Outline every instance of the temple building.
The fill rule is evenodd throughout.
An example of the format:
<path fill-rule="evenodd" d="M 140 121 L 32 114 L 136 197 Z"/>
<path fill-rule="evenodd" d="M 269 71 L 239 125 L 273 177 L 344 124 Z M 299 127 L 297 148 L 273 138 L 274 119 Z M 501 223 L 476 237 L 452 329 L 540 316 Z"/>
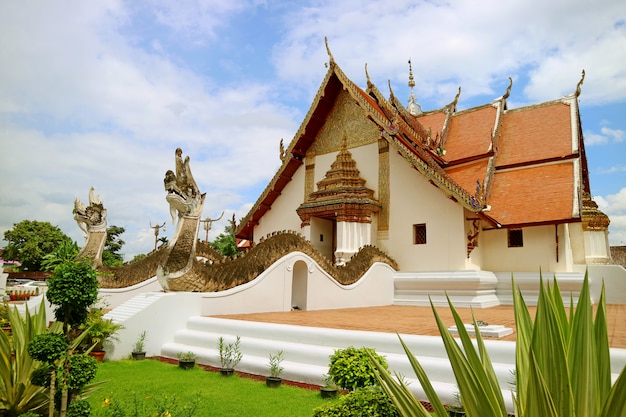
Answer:
<path fill-rule="evenodd" d="M 414 78 L 411 71 L 409 76 L 410 98 L 406 107 L 395 97 L 390 85 L 388 98 L 382 94 L 367 75 L 367 89 L 360 88 L 345 75 L 330 52 L 328 70 L 309 111 L 290 144 L 280 152 L 282 164 L 261 195 L 236 230 L 237 237 L 255 242 L 274 231 L 294 230 L 305 236 L 316 249 L 338 265 L 343 265 L 363 246 L 372 245 L 382 249 L 397 261 L 399 272 L 489 271 L 499 273 L 532 272 L 564 273 L 584 270 L 589 265 L 611 263 L 608 235 L 609 220 L 592 200 L 578 102 L 583 79 L 572 94 L 552 101 L 511 109 L 507 105 L 512 83 L 503 96 L 483 105 L 464 110 L 456 109 L 461 90 L 443 109 L 423 111 L 413 95 Z"/>

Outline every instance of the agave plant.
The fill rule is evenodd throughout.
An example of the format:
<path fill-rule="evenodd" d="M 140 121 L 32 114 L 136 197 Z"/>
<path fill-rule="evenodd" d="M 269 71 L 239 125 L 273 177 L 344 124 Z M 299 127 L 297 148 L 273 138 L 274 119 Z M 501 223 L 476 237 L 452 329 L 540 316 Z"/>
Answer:
<path fill-rule="evenodd" d="M 35 336 L 46 332 L 46 325 L 45 306 L 43 300 L 37 311 L 32 316 L 27 307 L 23 319 L 16 308 L 7 310 L 12 332 L 12 342 L 5 333 L 0 331 L 0 415 L 16 415 L 30 411 L 40 410 L 47 405 L 48 400 L 42 388 L 31 383 L 30 378 L 32 372 L 37 368 L 39 363 L 31 358 L 27 351 L 27 345 Z"/>
<path fill-rule="evenodd" d="M 576 309 L 572 299 L 568 315 L 556 279 L 551 287 L 540 281 L 540 291 L 534 323 L 519 290 L 514 290 L 514 307 L 517 331 L 515 380 L 516 386 L 514 401 L 516 416 L 527 417 L 593 417 L 626 416 L 626 369 L 622 371 L 612 386 L 611 379 L 610 359 L 606 317 L 606 302 L 603 287 L 594 320 L 587 272 Z M 501 389 L 475 319 L 476 342 L 475 346 L 453 305 L 448 301 L 459 332 L 462 348 L 456 342 L 431 304 L 457 383 L 467 417 L 506 417 L 507 413 Z M 430 417 L 429 413 L 413 395 L 401 377 L 394 378 L 379 367 L 376 377 L 403 416 Z M 437 416 L 446 416 L 446 411 L 422 367 L 400 337 L 404 350 Z M 369 358 L 372 364 L 378 366 L 373 358 Z"/>

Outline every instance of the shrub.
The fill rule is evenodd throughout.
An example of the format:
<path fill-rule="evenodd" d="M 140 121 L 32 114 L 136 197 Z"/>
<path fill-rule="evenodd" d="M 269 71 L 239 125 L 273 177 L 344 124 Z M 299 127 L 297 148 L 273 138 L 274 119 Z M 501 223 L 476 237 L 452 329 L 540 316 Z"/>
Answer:
<path fill-rule="evenodd" d="M 373 348 L 364 348 L 357 349 L 352 346 L 346 347 L 348 348 L 336 350 L 334 354 L 329 357 L 330 361 L 330 365 L 328 373 L 335 383 L 344 389 L 353 390 L 374 385 L 377 385 L 377 381 L 374 367 L 370 362 L 368 353 L 373 356 L 384 369 L 388 369 L 388 365 L 385 358 L 377 354 Z"/>
<path fill-rule="evenodd" d="M 314 410 L 314 417 L 395 417 L 399 416 L 396 406 L 392 402 L 378 387 L 371 387 L 358 389 L 340 398 L 339 401 L 319 407 Z"/>
<path fill-rule="evenodd" d="M 31 384 L 42 387 L 49 387 L 51 382 L 51 368 L 48 366 L 41 366 L 33 371 L 30 376 L 30 380 Z"/>
<path fill-rule="evenodd" d="M 95 378 L 97 371 L 97 361 L 93 357 L 86 354 L 75 354 L 70 357 L 70 361 L 69 388 L 71 390 L 79 390 Z"/>
<path fill-rule="evenodd" d="M 66 417 L 89 417 L 91 413 L 91 406 L 88 401 L 84 400 L 75 400 L 70 403 L 68 407 Z"/>
<path fill-rule="evenodd" d="M 60 358 L 68 350 L 68 344 L 65 335 L 58 333 L 43 333 L 35 336 L 27 345 L 27 353 L 34 359 L 49 364 L 51 364 Z"/>

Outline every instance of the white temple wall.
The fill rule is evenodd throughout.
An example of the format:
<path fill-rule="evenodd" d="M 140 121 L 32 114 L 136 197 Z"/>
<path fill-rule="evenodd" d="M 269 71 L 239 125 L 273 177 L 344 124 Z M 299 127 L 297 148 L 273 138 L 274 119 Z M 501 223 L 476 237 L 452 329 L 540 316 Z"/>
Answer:
<path fill-rule="evenodd" d="M 585 248 L 583 232 L 582 223 L 573 223 L 568 225 L 568 231 L 570 239 L 572 255 L 572 264 L 585 264 Z"/>
<path fill-rule="evenodd" d="M 260 219 L 259 223 L 254 229 L 254 240 L 257 244 L 260 239 L 275 231 L 290 230 L 301 232 L 301 221 L 296 210 L 303 201 L 304 195 L 304 164 L 294 174 L 291 181 L 288 183 L 283 191 L 273 204 L 271 209 Z"/>
<path fill-rule="evenodd" d="M 400 271 L 429 271 L 464 270 L 467 254 L 463 207 L 447 198 L 443 192 L 431 184 L 417 171 L 410 166 L 401 156 L 394 152 L 390 152 L 390 200 L 389 239 L 378 244 L 398 262 Z M 414 244 L 414 228 L 416 224 L 426 224 L 427 244 Z"/>
<path fill-rule="evenodd" d="M 483 231 L 482 241 L 484 253 L 489 254 L 484 258 L 483 269 L 496 272 L 517 271 L 537 272 L 540 268 L 544 271 L 559 272 L 571 271 L 571 265 L 568 269 L 566 251 L 568 244 L 563 227 L 559 227 L 559 262 L 557 262 L 555 225 L 549 225 L 544 226 L 528 227 L 523 229 L 523 247 L 508 247 L 508 233 L 506 229 L 493 229 Z"/>

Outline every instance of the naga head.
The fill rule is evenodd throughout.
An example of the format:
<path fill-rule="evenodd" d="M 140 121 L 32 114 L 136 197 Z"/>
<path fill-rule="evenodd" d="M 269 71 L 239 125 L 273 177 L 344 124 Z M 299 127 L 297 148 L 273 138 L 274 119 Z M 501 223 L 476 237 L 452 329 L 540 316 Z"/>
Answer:
<path fill-rule="evenodd" d="M 201 194 L 191 172 L 189 165 L 189 159 L 188 155 L 183 161 L 182 154 L 182 150 L 177 148 L 175 154 L 175 171 L 169 170 L 166 172 L 164 180 L 164 187 L 167 192 L 166 199 L 170 206 L 170 212 L 174 222 L 176 218 L 176 213 L 178 213 L 178 217 L 188 216 L 195 217 L 199 217 L 202 212 L 205 194 Z"/>
<path fill-rule="evenodd" d="M 107 212 L 102 203 L 97 196 L 93 195 L 94 188 L 91 186 L 89 198 L 89 205 L 86 206 L 77 198 L 74 203 L 74 208 L 73 210 L 74 218 L 78 225 L 85 233 L 92 232 L 106 231 L 107 224 L 106 219 Z"/>

